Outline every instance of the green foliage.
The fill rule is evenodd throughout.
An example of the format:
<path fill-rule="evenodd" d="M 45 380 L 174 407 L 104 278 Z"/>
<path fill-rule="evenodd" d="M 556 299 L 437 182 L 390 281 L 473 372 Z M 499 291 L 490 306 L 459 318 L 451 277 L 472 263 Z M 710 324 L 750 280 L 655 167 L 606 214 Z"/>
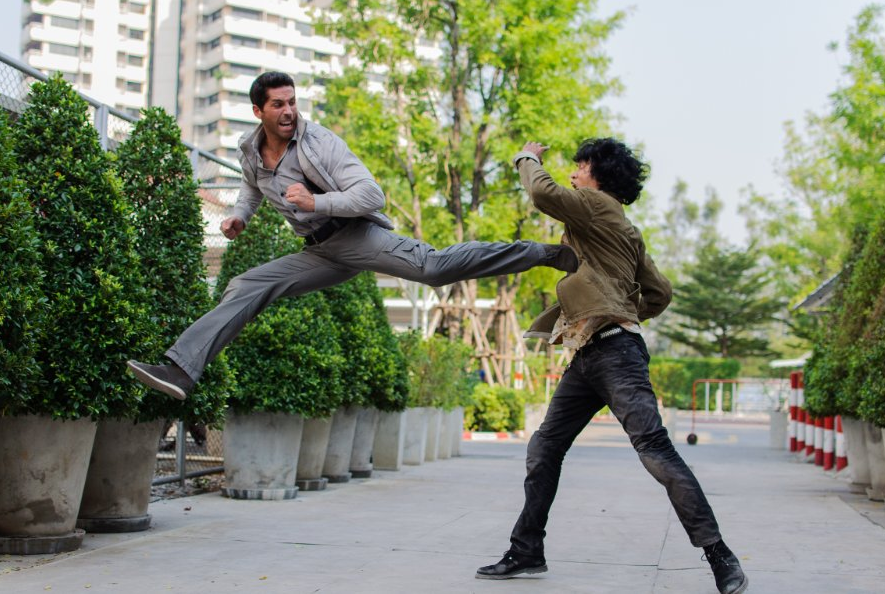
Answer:
<path fill-rule="evenodd" d="M 665 406 L 673 406 L 684 409 L 691 408 L 692 400 L 692 387 L 695 381 L 701 379 L 737 379 L 741 366 L 739 361 L 735 359 L 711 358 L 675 358 L 653 357 L 649 365 L 650 378 L 657 396 L 663 400 Z"/>
<path fill-rule="evenodd" d="M 131 209 L 121 195 L 119 185 L 88 116 L 87 105 L 59 74 L 46 81 L 32 84 L 28 107 L 13 128 L 14 147 L 20 178 L 27 181 L 27 197 L 34 211 L 43 254 L 45 308 L 43 321 L 46 334 L 36 353 L 43 380 L 39 397 L 12 403 L 11 412 L 46 414 L 59 418 L 104 417 L 132 417 L 143 391 L 126 371 L 125 359 L 143 356 L 152 351 L 153 329 L 147 316 L 145 294 L 136 275 L 140 265 L 133 250 L 134 238 Z"/>
<path fill-rule="evenodd" d="M 770 354 L 768 339 L 753 333 L 772 321 L 776 313 L 782 309 L 783 304 L 767 290 L 771 280 L 770 272 L 756 270 L 758 255 L 753 247 L 745 251 L 736 249 L 723 249 L 711 244 L 700 250 L 697 263 L 687 266 L 686 281 L 674 286 L 674 300 L 671 311 L 679 317 L 661 330 L 662 334 L 677 342 L 688 346 L 705 356 L 716 354 L 735 357 Z"/>
<path fill-rule="evenodd" d="M 686 366 L 680 362 L 656 360 L 649 365 L 650 380 L 656 395 L 663 403 L 665 407 L 689 408 L 691 404 L 690 391 L 686 398 L 685 391 L 685 386 L 691 382 Z"/>
<path fill-rule="evenodd" d="M 318 291 L 298 297 L 280 299 L 263 311 L 227 348 L 228 362 L 236 378 L 236 386 L 229 400 L 230 407 L 239 412 L 263 411 L 299 414 L 309 418 L 328 417 L 342 403 L 344 392 L 342 377 L 344 361 L 339 340 L 339 330 L 325 297 Z M 301 250 L 301 240 L 295 236 L 281 215 L 265 202 L 246 228 L 228 248 L 223 256 L 216 294 L 218 299 L 237 275 L 271 260 Z"/>
<path fill-rule="evenodd" d="M 118 149 L 116 166 L 123 194 L 133 204 L 136 233 L 135 247 L 140 260 L 139 275 L 149 294 L 152 322 L 158 338 L 156 348 L 148 360 L 160 360 L 164 350 L 194 321 L 214 306 L 206 281 L 202 256 L 204 231 L 201 204 L 187 151 L 180 139 L 181 133 L 174 119 L 158 107 L 144 111 L 128 139 Z M 208 366 L 194 391 L 183 401 L 151 395 L 143 400 L 139 413 L 139 421 L 147 421 L 162 418 L 179 419 L 192 423 L 218 423 L 223 415 L 229 372 L 223 355 Z"/>
<path fill-rule="evenodd" d="M 363 272 L 350 281 L 322 291 L 337 325 L 346 370 L 344 404 L 372 406 L 384 411 L 403 410 L 408 394 L 408 370 L 402 353 L 388 321 L 379 289 L 373 273 Z"/>
<path fill-rule="evenodd" d="M 25 196 L 25 184 L 17 175 L 17 165 L 12 152 L 11 135 L 5 114 L 0 111 L 0 269 L 2 273 L 0 277 L 0 416 L 4 415 L 6 410 L 33 398 L 37 387 L 39 372 L 35 354 L 43 327 L 38 318 L 45 304 L 41 289 L 42 280 L 40 241 L 36 233 L 34 215 Z"/>
<path fill-rule="evenodd" d="M 534 210 L 521 188 L 510 160 L 528 138 L 540 139 L 552 147 L 546 164 L 562 181 L 572 166 L 570 158 L 582 138 L 607 133 L 609 119 L 599 100 L 620 88 L 618 81 L 610 77 L 602 45 L 623 19 L 622 11 L 606 19 L 596 18 L 593 0 L 545 0 L 528 3 L 518 0 L 490 3 L 478 0 L 420 3 L 403 0 L 336 0 L 332 5 L 334 13 L 321 27 L 357 58 L 364 72 L 351 71 L 327 87 L 324 124 L 339 131 L 375 174 L 386 193 L 392 216 L 416 236 L 439 246 L 466 239 L 494 240 L 523 239 L 559 242 L 562 226 Z M 489 290 L 512 292 L 522 282 L 516 306 L 532 313 L 543 310 L 543 302 L 555 300 L 554 282 L 562 275 L 540 267 Z M 383 72 L 384 100 L 371 92 L 365 72 Z M 423 40 L 432 40 L 442 49 L 439 60 L 423 60 Z"/>
<path fill-rule="evenodd" d="M 472 361 L 472 349 L 467 345 L 436 336 L 423 340 L 417 332 L 411 332 L 398 335 L 401 347 L 407 363 L 410 382 L 408 405 L 414 407 L 424 406 L 439 407 L 449 410 L 469 403 L 473 388 L 477 381 L 477 376 L 469 371 Z"/>
<path fill-rule="evenodd" d="M 468 430 L 506 432 L 515 431 L 524 427 L 525 423 L 525 404 L 530 401 L 529 394 L 524 391 L 502 386 L 491 386 L 485 383 L 476 384 L 473 392 L 472 403 L 465 407 L 465 426 Z"/>

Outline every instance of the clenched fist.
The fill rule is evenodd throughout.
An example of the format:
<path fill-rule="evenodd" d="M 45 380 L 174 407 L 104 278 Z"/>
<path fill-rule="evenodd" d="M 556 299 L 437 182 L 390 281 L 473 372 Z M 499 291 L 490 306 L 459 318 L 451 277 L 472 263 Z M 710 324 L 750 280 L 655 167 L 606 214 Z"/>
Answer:
<path fill-rule="evenodd" d="M 315 202 L 313 194 L 301 183 L 296 183 L 288 186 L 285 197 L 287 201 L 295 206 L 298 210 L 306 212 L 315 212 Z"/>

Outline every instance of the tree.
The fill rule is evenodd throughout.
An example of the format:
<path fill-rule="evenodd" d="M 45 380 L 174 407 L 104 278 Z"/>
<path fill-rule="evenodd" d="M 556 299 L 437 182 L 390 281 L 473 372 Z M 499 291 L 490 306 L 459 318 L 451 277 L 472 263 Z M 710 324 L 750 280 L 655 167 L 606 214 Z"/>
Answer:
<path fill-rule="evenodd" d="M 403 0 L 336 0 L 333 5 L 341 17 L 324 23 L 329 34 L 342 40 L 363 69 L 383 77 L 386 101 L 367 111 L 366 92 L 348 92 L 359 101 L 327 103 L 327 123 L 338 127 L 360 155 L 374 151 L 382 161 L 376 171 L 398 218 L 407 222 L 418 236 L 440 244 L 469 239 L 559 239 L 559 229 L 529 208 L 509 160 L 527 138 L 541 138 L 553 147 L 547 165 L 560 176 L 566 167 L 560 153 L 574 151 L 580 139 L 607 131 L 606 113 L 597 102 L 619 85 L 607 75 L 608 61 L 600 46 L 624 16 L 621 12 L 606 20 L 593 19 L 594 0 L 545 1 L 529 3 L 513 0 L 491 3 L 474 0 L 453 0 L 410 2 Z M 498 279 L 490 289 L 510 302 L 518 286 L 519 277 Z M 465 297 L 469 303 L 477 296 L 477 282 L 455 286 L 456 300 Z M 449 320 L 450 334 L 458 334 L 458 317 Z M 553 287 L 545 282 L 544 290 L 550 298 Z"/>
<path fill-rule="evenodd" d="M 674 341 L 688 346 L 704 356 L 715 354 L 725 357 L 740 357 L 770 354 L 767 340 L 752 333 L 772 321 L 775 315 L 783 306 L 782 302 L 768 292 L 771 277 L 769 272 L 756 270 L 758 252 L 752 247 L 747 251 L 731 248 L 722 249 L 712 244 L 700 249 L 697 263 L 687 266 L 685 281 L 674 286 L 674 302 L 670 309 L 679 317 L 660 332 Z"/>
<path fill-rule="evenodd" d="M 116 168 L 122 183 L 122 194 L 133 204 L 136 233 L 135 248 L 139 258 L 139 275 L 148 293 L 152 321 L 157 338 L 151 360 L 159 359 L 167 347 L 195 320 L 214 306 L 205 277 L 203 237 L 204 229 L 201 204 L 188 155 L 175 120 L 158 107 L 144 111 L 128 138 L 117 150 Z M 223 355 L 208 367 L 194 391 L 183 401 L 167 398 L 147 398 L 140 408 L 140 420 L 178 419 L 193 423 L 220 422 L 224 409 L 228 371 Z"/>
<path fill-rule="evenodd" d="M 27 180 L 27 197 L 34 213 L 43 253 L 45 307 L 43 313 L 46 335 L 35 352 L 44 382 L 39 395 L 24 405 L 24 412 L 52 415 L 57 418 L 131 418 L 144 390 L 126 371 L 125 361 L 131 357 L 140 358 L 153 350 L 154 330 L 147 315 L 146 294 L 137 276 L 139 265 L 135 251 L 131 209 L 122 196 L 108 156 L 100 147 L 97 133 L 88 116 L 88 105 L 58 74 L 45 82 L 35 82 L 31 87 L 28 106 L 13 128 L 14 149 L 21 179 Z"/>

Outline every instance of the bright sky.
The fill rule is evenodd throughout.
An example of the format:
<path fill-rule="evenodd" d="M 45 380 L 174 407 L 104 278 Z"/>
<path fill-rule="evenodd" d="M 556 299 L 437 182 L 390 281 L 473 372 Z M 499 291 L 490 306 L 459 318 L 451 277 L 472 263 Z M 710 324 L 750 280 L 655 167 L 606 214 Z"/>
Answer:
<path fill-rule="evenodd" d="M 621 78 L 626 88 L 623 95 L 605 103 L 627 119 L 619 128 L 629 144 L 643 143 L 646 157 L 652 164 L 652 174 L 647 186 L 657 211 L 665 208 L 677 178 L 687 181 L 691 198 L 701 200 L 708 185 L 716 189 L 726 206 L 719 229 L 733 243 L 742 245 L 747 237 L 736 211 L 741 189 L 751 184 L 761 193 L 775 197 L 783 193 L 783 184 L 775 172 L 776 161 L 783 155 L 783 123 L 789 120 L 801 122 L 808 111 L 823 112 L 828 104 L 828 95 L 837 88 L 842 68 L 848 58 L 844 48 L 847 30 L 860 10 L 872 2 L 852 0 L 598 0 L 600 16 L 633 7 L 622 28 L 615 33 L 606 47 L 613 60 L 611 72 Z M 835 40 L 841 49 L 835 54 L 826 48 Z"/>
<path fill-rule="evenodd" d="M 609 99 L 606 104 L 626 118 L 619 127 L 629 144 L 642 144 L 653 173 L 647 185 L 657 210 L 664 209 L 677 178 L 687 181 L 691 197 L 701 199 L 707 186 L 715 188 L 727 206 L 721 226 L 723 234 L 735 244 L 746 240 L 742 222 L 736 213 L 741 189 L 750 184 L 764 194 L 776 196 L 782 192 L 782 183 L 775 173 L 776 160 L 782 156 L 783 123 L 788 120 L 801 121 L 808 110 L 820 112 L 826 107 L 828 94 L 835 90 L 848 55 L 843 51 L 834 54 L 826 49 L 833 40 L 843 46 L 847 30 L 857 13 L 871 2 L 858 0 L 599 0 L 599 15 L 609 15 L 620 9 L 631 9 L 623 28 L 615 33 L 606 48 L 613 61 L 611 70 L 627 87 L 622 97 Z M 0 0 L 0 51 L 18 57 L 19 51 L 21 0 Z"/>

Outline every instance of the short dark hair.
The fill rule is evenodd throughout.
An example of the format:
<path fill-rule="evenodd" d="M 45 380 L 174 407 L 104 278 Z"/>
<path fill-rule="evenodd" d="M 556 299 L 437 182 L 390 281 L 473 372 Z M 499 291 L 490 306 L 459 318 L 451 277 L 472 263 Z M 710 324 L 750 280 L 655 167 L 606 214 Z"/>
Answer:
<path fill-rule="evenodd" d="M 625 144 L 613 138 L 598 138 L 583 141 L 577 151 L 573 159 L 577 163 L 590 162 L 592 176 L 599 185 L 599 189 L 611 195 L 624 204 L 632 204 L 638 198 L 648 174 L 648 165 L 639 160 Z"/>
<path fill-rule="evenodd" d="M 267 100 L 267 90 L 287 86 L 295 87 L 294 80 L 287 74 L 280 72 L 265 72 L 257 77 L 252 83 L 249 94 L 252 104 L 257 106 L 262 110 Z"/>

